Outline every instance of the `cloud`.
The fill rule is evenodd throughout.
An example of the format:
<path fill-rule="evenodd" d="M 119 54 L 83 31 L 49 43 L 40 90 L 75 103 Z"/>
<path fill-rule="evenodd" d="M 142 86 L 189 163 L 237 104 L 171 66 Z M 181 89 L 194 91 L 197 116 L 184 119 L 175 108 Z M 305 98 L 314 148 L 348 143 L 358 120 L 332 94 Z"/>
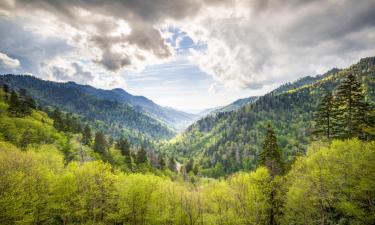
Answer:
<path fill-rule="evenodd" d="M 82 66 L 78 63 L 77 62 L 73 62 L 67 67 L 51 66 L 49 69 L 52 74 L 53 78 L 58 81 L 74 81 L 78 83 L 85 84 L 90 83 L 94 80 L 94 76 L 91 72 L 84 70 Z"/>
<path fill-rule="evenodd" d="M 19 60 L 15 59 L 14 59 L 10 57 L 6 54 L 0 52 L 0 68 L 5 68 L 12 69 L 16 68 L 20 66 L 20 64 Z"/>
<path fill-rule="evenodd" d="M 302 76 L 320 73 L 333 67 L 343 67 L 347 66 L 363 57 L 375 55 L 375 1 L 325 0 L 266 1 L 262 0 L 254 0 L 250 1 L 234 0 L 231 5 L 225 5 L 209 8 L 192 23 L 181 22 L 177 24 L 197 42 L 202 41 L 207 42 L 207 50 L 201 51 L 192 51 L 191 61 L 199 65 L 202 70 L 213 76 L 216 81 L 231 87 L 238 87 L 256 89 L 262 88 L 263 86 L 295 79 Z"/>
<path fill-rule="evenodd" d="M 35 20 L 41 17 L 43 21 L 51 20 L 51 23 L 39 22 L 47 26 L 44 28 L 35 28 L 40 30 L 40 33 L 52 32 L 57 27 L 55 35 L 66 38 L 70 44 L 84 51 L 89 52 L 88 56 L 95 62 L 101 65 L 108 70 L 113 71 L 118 71 L 124 68 L 133 69 L 142 69 L 145 64 L 152 64 L 172 56 L 173 52 L 172 48 L 164 40 L 158 28 L 169 19 L 176 20 L 195 14 L 201 8 L 201 4 L 199 0 L 184 0 L 178 1 L 160 0 L 148 1 L 150 0 L 130 1 L 114 0 L 105 2 L 85 0 L 80 1 L 70 0 L 65 1 L 51 0 L 13 0 L 14 4 L 8 4 L 0 5 L 9 15 L 18 16 L 31 17 Z"/>
<path fill-rule="evenodd" d="M 265 86 L 292 80 L 305 75 L 320 73 L 333 67 L 344 67 L 356 61 L 361 57 L 375 55 L 375 1 L 329 0 L 182 0 L 175 1 L 165 0 L 113 0 L 109 1 L 73 0 L 13 0 L 0 3 L 0 30 L 5 32 L 0 32 L 0 51 L 18 59 L 21 64 L 20 71 L 39 73 L 44 70 L 44 76 L 59 79 L 75 78 L 81 82 L 95 82 L 100 80 L 99 76 L 104 76 L 108 84 L 120 78 L 107 78 L 128 70 L 142 71 L 146 66 L 163 63 L 180 54 L 189 54 L 190 61 L 199 66 L 201 70 L 211 75 L 218 84 L 228 87 L 261 89 Z M 63 63 L 55 58 L 63 58 L 68 62 Z M 178 36 L 169 27 L 178 31 Z"/>

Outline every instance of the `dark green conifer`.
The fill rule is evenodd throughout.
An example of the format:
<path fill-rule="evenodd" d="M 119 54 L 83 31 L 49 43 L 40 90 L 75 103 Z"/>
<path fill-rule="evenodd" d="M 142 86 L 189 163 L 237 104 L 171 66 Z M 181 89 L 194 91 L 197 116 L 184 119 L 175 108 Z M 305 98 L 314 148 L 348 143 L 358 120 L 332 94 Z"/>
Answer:
<path fill-rule="evenodd" d="M 318 136 L 324 136 L 329 139 L 331 138 L 333 130 L 332 129 L 335 123 L 334 119 L 333 121 L 335 111 L 334 108 L 334 100 L 333 96 L 331 92 L 327 92 L 324 96 L 319 105 L 315 116 L 316 125 L 316 129 L 315 132 Z"/>
<path fill-rule="evenodd" d="M 282 174 L 283 170 L 283 164 L 281 152 L 277 144 L 277 140 L 275 134 L 271 125 L 268 125 L 267 131 L 263 146 L 263 150 L 259 156 L 259 164 L 262 165 L 266 166 L 269 170 L 271 175 L 274 176 Z"/>
<path fill-rule="evenodd" d="M 123 137 L 119 139 L 116 143 L 116 148 L 118 148 L 123 156 L 128 157 L 130 157 L 130 146 L 126 138 Z"/>
<path fill-rule="evenodd" d="M 147 163 L 148 162 L 147 153 L 145 149 L 143 148 L 145 147 L 141 147 L 139 151 L 137 152 L 136 161 L 137 164 Z"/>
<path fill-rule="evenodd" d="M 82 133 L 82 143 L 85 145 L 89 145 L 91 144 L 92 136 L 90 127 L 87 125 L 86 125 Z"/>
<path fill-rule="evenodd" d="M 14 91 L 12 91 L 10 96 L 8 112 L 11 114 L 9 115 L 16 116 L 20 116 L 20 112 L 19 107 L 20 109 L 20 104 L 17 93 Z"/>
<path fill-rule="evenodd" d="M 103 133 L 99 131 L 95 135 L 94 147 L 93 147 L 95 151 L 103 155 L 106 155 L 108 146 L 108 143 L 106 139 L 104 134 Z"/>
<path fill-rule="evenodd" d="M 349 74 L 342 82 L 337 88 L 336 93 L 336 101 L 335 111 L 336 109 L 335 119 L 337 123 L 334 128 L 335 133 L 335 137 L 343 139 L 345 138 L 360 137 L 364 137 L 364 128 L 366 125 L 366 118 L 368 111 L 368 105 L 365 100 L 365 96 L 360 82 L 358 82 L 356 78 L 353 74 Z"/>

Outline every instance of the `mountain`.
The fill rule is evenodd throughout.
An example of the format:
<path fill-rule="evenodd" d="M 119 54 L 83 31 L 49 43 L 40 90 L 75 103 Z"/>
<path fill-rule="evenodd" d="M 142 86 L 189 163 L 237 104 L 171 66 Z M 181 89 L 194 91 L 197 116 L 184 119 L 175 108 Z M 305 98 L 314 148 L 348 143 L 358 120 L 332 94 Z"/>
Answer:
<path fill-rule="evenodd" d="M 184 132 L 163 146 L 164 151 L 174 155 L 181 160 L 188 159 L 193 159 L 200 164 L 202 174 L 215 177 L 241 170 L 250 170 L 255 168 L 257 164 L 257 158 L 261 150 L 267 125 L 272 124 L 278 138 L 278 144 L 284 153 L 283 157 L 288 160 L 292 159 L 295 154 L 306 151 L 307 146 L 311 143 L 314 124 L 314 113 L 322 97 L 327 91 L 331 91 L 349 74 L 354 74 L 363 85 L 369 102 L 375 102 L 375 57 L 361 59 L 359 63 L 342 70 L 334 69 L 322 75 L 300 79 L 295 82 L 286 84 L 259 98 L 255 102 L 243 106 L 237 110 L 226 112 L 212 113 L 194 123 Z"/>
<path fill-rule="evenodd" d="M 124 90 L 120 88 L 109 90 L 96 89 L 90 86 L 84 85 L 79 85 L 72 82 L 68 82 L 73 84 L 79 88 L 83 88 L 88 94 L 104 99 L 109 100 L 113 100 L 130 105 L 135 109 L 139 111 L 147 114 L 155 119 L 159 120 L 174 128 L 178 130 L 185 128 L 193 122 L 197 116 L 196 115 L 180 111 L 174 109 L 169 107 L 163 107 L 155 103 L 151 100 L 143 96 L 134 96 L 130 94 Z"/>
<path fill-rule="evenodd" d="M 197 113 L 200 118 L 203 118 L 209 115 L 210 114 L 214 114 L 222 112 L 227 112 L 236 110 L 244 106 L 245 105 L 250 104 L 256 101 L 259 98 L 256 96 L 252 96 L 254 97 L 251 97 L 240 99 L 237 100 L 228 105 L 211 108 L 206 109 L 198 113 Z"/>
<path fill-rule="evenodd" d="M 49 106 L 58 107 L 66 111 L 80 115 L 82 119 L 96 125 L 97 129 L 103 129 L 114 136 L 118 136 L 126 134 L 132 136 L 132 139 L 136 138 L 141 139 L 140 136 L 151 139 L 167 139 L 173 137 L 176 133 L 163 121 L 180 121 L 183 119 L 189 119 L 191 115 L 157 105 L 147 98 L 140 96 L 133 96 L 121 89 L 105 90 L 99 89 L 86 85 L 80 85 L 73 82 L 61 83 L 49 81 L 45 81 L 28 75 L 2 75 L 0 78 L 0 84 L 6 84 L 15 89 L 25 89 L 28 93 L 32 97 L 43 106 Z"/>
<path fill-rule="evenodd" d="M 244 106 L 248 104 L 254 103 L 259 97 L 255 96 L 254 96 L 246 98 L 240 99 L 239 99 L 228 105 L 212 111 L 211 113 L 229 112 L 232 111 L 239 109 Z"/>

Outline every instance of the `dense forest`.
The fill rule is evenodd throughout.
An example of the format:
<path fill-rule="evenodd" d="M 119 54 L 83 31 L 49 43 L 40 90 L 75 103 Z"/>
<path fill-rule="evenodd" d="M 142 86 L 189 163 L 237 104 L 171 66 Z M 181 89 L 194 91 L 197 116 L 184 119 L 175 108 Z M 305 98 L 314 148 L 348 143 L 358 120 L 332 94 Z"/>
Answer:
<path fill-rule="evenodd" d="M 126 133 L 114 134 L 94 124 L 82 114 L 70 112 L 67 108 L 52 106 L 34 98 L 28 90 L 4 83 L 0 91 L 0 204 L 0 224 L 167 224 L 231 224 L 235 225 L 262 224 L 266 225 L 309 224 L 348 224 L 369 225 L 375 223 L 375 135 L 374 88 L 375 58 L 367 58 L 347 69 L 331 71 L 318 77 L 302 79 L 294 83 L 287 84 L 264 96 L 255 98 L 235 111 L 215 112 L 191 125 L 183 134 L 167 142 L 157 142 L 157 136 L 151 145 L 147 141 L 132 143 Z M 88 101 L 87 106 L 96 105 Z"/>
<path fill-rule="evenodd" d="M 14 89 L 20 90 L 24 88 L 42 107 L 57 107 L 63 110 L 80 116 L 98 130 L 103 130 L 115 137 L 127 135 L 130 141 L 139 143 L 146 139 L 150 141 L 152 140 L 167 139 L 172 137 L 176 134 L 174 126 L 194 119 L 194 115 L 181 112 L 168 108 L 159 106 L 143 96 L 133 96 L 121 89 L 105 90 L 99 89 L 86 85 L 80 85 L 73 82 L 61 83 L 41 80 L 28 75 L 4 75 L 0 77 L 0 84 L 5 84 Z"/>
<path fill-rule="evenodd" d="M 218 177 L 242 170 L 249 171 L 256 168 L 259 155 L 262 149 L 262 145 L 268 124 L 272 124 L 278 137 L 278 144 L 282 150 L 282 157 L 288 162 L 292 163 L 296 155 L 305 153 L 310 143 L 317 139 L 316 132 L 316 115 L 320 103 L 326 94 L 339 92 L 340 85 L 351 73 L 362 89 L 364 101 L 370 104 L 365 116 L 367 125 L 373 123 L 371 110 L 375 101 L 375 57 L 362 59 L 358 63 L 346 69 L 333 69 L 322 75 L 303 78 L 295 82 L 286 84 L 275 90 L 257 99 L 254 103 L 248 104 L 239 109 L 234 111 L 214 113 L 198 121 L 192 125 L 184 132 L 168 142 L 163 143 L 161 147 L 163 151 L 173 155 L 181 161 L 188 161 L 192 159 L 199 165 L 200 173 L 206 176 Z M 343 85 L 340 89 L 346 89 Z"/>

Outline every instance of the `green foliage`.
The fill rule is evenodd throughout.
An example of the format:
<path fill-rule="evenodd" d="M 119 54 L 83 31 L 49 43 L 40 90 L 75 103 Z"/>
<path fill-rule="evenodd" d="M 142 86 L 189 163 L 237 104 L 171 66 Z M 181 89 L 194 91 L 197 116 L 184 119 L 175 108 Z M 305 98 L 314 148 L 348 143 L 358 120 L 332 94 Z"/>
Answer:
<path fill-rule="evenodd" d="M 365 95 L 361 86 L 360 82 L 357 81 L 356 77 L 351 74 L 349 74 L 341 83 L 338 87 L 335 95 L 336 99 L 335 98 L 336 105 L 335 110 L 337 111 L 336 115 L 335 113 L 337 126 L 335 128 L 336 137 L 343 138 L 364 137 L 363 129 L 366 125 L 368 112 L 368 104 L 365 100 Z"/>
<path fill-rule="evenodd" d="M 93 149 L 98 153 L 104 156 L 107 154 L 107 150 L 109 146 L 109 144 L 105 136 L 102 132 L 97 132 L 95 135 L 95 137 Z"/>
<path fill-rule="evenodd" d="M 91 130 L 89 125 L 86 125 L 82 133 L 82 140 L 81 140 L 84 145 L 88 145 L 89 146 L 91 144 L 92 138 Z"/>
<path fill-rule="evenodd" d="M 226 224 L 240 225 L 257 224 L 371 224 L 375 222 L 373 203 L 375 199 L 375 182 L 374 178 L 375 142 L 366 143 L 355 139 L 344 141 L 333 141 L 331 145 L 317 143 L 311 146 L 306 157 L 299 157 L 286 177 L 272 176 L 267 168 L 261 167 L 250 173 L 240 172 L 224 180 L 205 179 L 191 181 L 195 184 L 178 181 L 173 182 L 164 176 L 158 176 L 147 174 L 125 174 L 116 170 L 108 164 L 99 161 L 81 162 L 74 162 L 64 165 L 64 155 L 52 145 L 44 145 L 28 148 L 22 151 L 13 145 L 6 142 L 0 142 L 0 209 L 0 224 L 161 224 L 199 224 L 203 225 Z"/>
<path fill-rule="evenodd" d="M 28 97 L 24 91 L 21 96 L 18 96 L 16 92 L 14 91 L 12 91 L 10 95 L 9 106 L 8 111 L 11 116 L 20 117 L 24 117 L 29 115 L 32 113 L 32 109 L 35 109 L 35 103 L 32 98 Z"/>
<path fill-rule="evenodd" d="M 327 92 L 324 96 L 320 103 L 319 103 L 317 111 L 315 116 L 316 126 L 315 134 L 319 136 L 323 136 L 329 139 L 332 137 L 333 127 L 335 126 L 335 122 L 333 118 L 335 117 L 335 113 L 337 113 L 338 112 L 334 110 L 334 100 L 333 96 L 331 92 Z"/>
<path fill-rule="evenodd" d="M 310 148 L 307 157 L 302 157 L 297 160 L 291 171 L 287 176 L 285 210 L 284 224 L 375 224 L 375 211 L 373 204 L 375 197 L 375 178 L 374 180 L 375 168 L 374 164 L 375 156 L 375 142 L 365 143 L 355 139 L 344 141 L 334 141 L 328 146 L 317 143 Z"/>
<path fill-rule="evenodd" d="M 267 131 L 263 146 L 263 150 L 259 156 L 259 164 L 264 166 L 269 169 L 271 175 L 274 176 L 282 174 L 283 170 L 283 161 L 281 152 L 277 144 L 277 140 L 274 132 L 271 125 L 268 125 Z"/>
<path fill-rule="evenodd" d="M 228 175 L 240 170 L 247 171 L 255 169 L 257 164 L 257 157 L 262 150 L 262 143 L 264 139 L 268 124 L 272 123 L 275 133 L 278 138 L 278 144 L 287 165 L 298 155 L 303 154 L 310 143 L 314 140 L 313 135 L 317 127 L 314 120 L 318 106 L 322 101 L 322 97 L 328 92 L 333 92 L 349 74 L 354 74 L 356 78 L 362 85 L 367 102 L 371 104 L 375 101 L 375 57 L 363 59 L 358 63 L 346 69 L 340 70 L 334 69 L 323 75 L 312 78 L 308 77 L 283 86 L 257 99 L 255 103 L 249 104 L 235 111 L 214 114 L 204 118 L 191 125 L 185 132 L 168 142 L 162 143 L 160 148 L 168 154 L 175 156 L 178 161 L 184 161 L 191 158 L 200 166 L 200 170 L 203 175 L 218 177 Z M 365 116 L 367 123 L 361 126 L 366 133 L 373 133 L 374 116 L 369 116 L 370 111 L 353 119 L 357 121 Z M 372 136 L 366 134 L 363 139 L 371 140 Z"/>
<path fill-rule="evenodd" d="M 147 153 L 145 149 L 143 148 L 145 147 L 141 147 L 138 151 L 136 157 L 136 163 L 139 164 L 143 164 L 148 162 Z"/>
<path fill-rule="evenodd" d="M 0 78 L 0 84 L 5 84 L 13 88 L 22 89 L 26 89 L 38 102 L 42 103 L 44 107 L 48 106 L 56 108 L 57 107 L 61 110 L 75 114 L 80 116 L 83 122 L 90 124 L 93 129 L 99 130 L 116 137 L 121 137 L 125 131 L 128 136 L 127 138 L 135 144 L 145 144 L 143 139 L 157 140 L 171 138 L 175 133 L 165 125 L 142 111 L 138 110 L 134 107 L 118 98 L 122 97 L 114 91 L 108 93 L 103 90 L 97 89 L 87 86 L 83 86 L 72 83 L 56 83 L 48 81 L 44 81 L 28 75 L 2 75 Z M 156 106 L 157 105 L 149 101 Z M 61 125 L 65 125 L 63 122 Z"/>

